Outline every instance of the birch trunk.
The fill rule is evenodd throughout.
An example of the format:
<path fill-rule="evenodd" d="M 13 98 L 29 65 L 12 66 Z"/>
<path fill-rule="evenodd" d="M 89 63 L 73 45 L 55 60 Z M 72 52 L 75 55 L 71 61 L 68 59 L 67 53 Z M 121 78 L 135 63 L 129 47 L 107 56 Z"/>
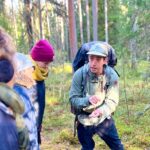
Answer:
<path fill-rule="evenodd" d="M 104 9 L 105 13 L 104 11 L 105 17 L 105 40 L 108 44 L 108 39 L 109 41 L 108 36 L 108 13 L 107 8 L 108 10 L 107 1 L 108 0 L 104 0 Z"/>
<path fill-rule="evenodd" d="M 92 7 L 93 21 L 93 40 L 96 41 L 98 40 L 98 34 L 97 36 L 98 30 L 98 1 L 96 0 L 92 0 Z"/>
<path fill-rule="evenodd" d="M 42 23 L 42 19 L 41 10 L 41 0 L 38 0 L 38 4 L 39 14 L 39 20 L 40 34 L 40 39 L 44 38 L 43 37 Z"/>
<path fill-rule="evenodd" d="M 79 12 L 79 19 L 80 27 L 80 31 L 81 45 L 82 45 L 84 41 L 83 36 L 83 24 L 82 15 L 81 4 L 81 0 L 78 0 Z"/>
<path fill-rule="evenodd" d="M 86 21 L 87 25 L 87 40 L 89 43 L 90 39 L 90 25 L 89 12 L 89 4 L 88 0 L 86 0 L 86 11 L 87 23 Z"/>

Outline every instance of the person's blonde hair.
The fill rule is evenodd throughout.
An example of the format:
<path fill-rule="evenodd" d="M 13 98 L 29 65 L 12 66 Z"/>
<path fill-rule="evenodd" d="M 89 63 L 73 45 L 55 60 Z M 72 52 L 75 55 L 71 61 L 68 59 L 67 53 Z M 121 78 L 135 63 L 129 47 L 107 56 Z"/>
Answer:
<path fill-rule="evenodd" d="M 12 38 L 1 26 L 0 28 L 0 58 L 3 57 L 7 57 L 11 59 L 11 57 L 15 54 L 16 50 L 15 45 L 13 42 Z"/>

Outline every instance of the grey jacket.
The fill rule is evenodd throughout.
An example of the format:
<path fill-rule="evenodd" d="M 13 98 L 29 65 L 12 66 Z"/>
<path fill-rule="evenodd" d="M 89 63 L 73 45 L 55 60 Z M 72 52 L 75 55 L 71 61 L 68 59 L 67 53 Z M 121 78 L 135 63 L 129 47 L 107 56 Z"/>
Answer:
<path fill-rule="evenodd" d="M 82 110 L 90 105 L 89 101 L 89 97 L 92 95 L 96 95 L 100 96 L 101 102 L 102 103 L 98 106 L 97 107 L 102 113 L 102 117 L 93 118 L 89 118 L 89 115 L 87 114 L 81 113 L 79 116 L 78 114 L 78 119 L 80 122 L 81 123 L 87 126 L 93 125 L 97 125 L 102 122 L 107 118 L 110 118 L 111 114 L 115 111 L 117 104 L 118 106 L 119 98 L 119 91 L 118 76 L 114 69 L 108 66 L 104 67 L 104 74 L 98 77 L 94 74 L 90 72 L 89 66 L 90 65 L 86 64 L 78 70 L 75 73 L 73 77 L 72 83 L 69 95 L 69 99 L 71 103 L 76 109 L 81 110 Z M 84 85 L 83 87 L 83 83 L 86 83 L 85 87 Z M 86 91 L 86 94 L 83 93 L 83 91 Z M 83 80 L 86 80 L 86 82 L 83 82 Z"/>

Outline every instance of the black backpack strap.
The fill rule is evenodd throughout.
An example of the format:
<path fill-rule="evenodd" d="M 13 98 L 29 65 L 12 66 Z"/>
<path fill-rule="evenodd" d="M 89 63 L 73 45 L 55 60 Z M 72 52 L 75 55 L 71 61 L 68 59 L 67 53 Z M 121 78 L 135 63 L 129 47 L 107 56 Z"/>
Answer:
<path fill-rule="evenodd" d="M 74 138 L 76 135 L 77 128 L 78 124 L 78 115 L 75 115 L 74 124 Z"/>
<path fill-rule="evenodd" d="M 120 77 L 120 75 L 116 69 L 114 68 L 113 68 L 116 73 L 117 73 L 118 77 Z"/>

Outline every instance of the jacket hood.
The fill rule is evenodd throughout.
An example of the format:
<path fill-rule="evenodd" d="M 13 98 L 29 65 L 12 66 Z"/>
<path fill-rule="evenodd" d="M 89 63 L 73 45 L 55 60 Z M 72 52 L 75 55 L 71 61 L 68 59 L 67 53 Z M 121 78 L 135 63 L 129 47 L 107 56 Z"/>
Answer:
<path fill-rule="evenodd" d="M 0 90 L 1 92 L 0 97 L 0 101 L 4 102 L 7 106 L 8 106 L 16 113 L 22 114 L 24 112 L 25 108 L 24 109 L 24 104 L 17 93 L 16 93 L 8 86 L 6 84 L 0 83 Z"/>

